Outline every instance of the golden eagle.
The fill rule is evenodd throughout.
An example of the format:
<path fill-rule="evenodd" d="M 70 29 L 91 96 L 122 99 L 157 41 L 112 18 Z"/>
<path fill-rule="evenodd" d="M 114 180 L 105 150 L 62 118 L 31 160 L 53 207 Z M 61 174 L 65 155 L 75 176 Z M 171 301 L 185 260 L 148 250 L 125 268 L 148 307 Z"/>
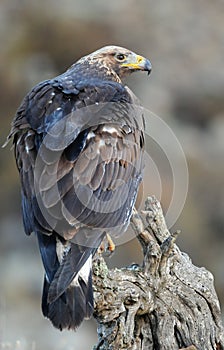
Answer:
<path fill-rule="evenodd" d="M 142 177 L 144 142 L 144 123 L 143 114 L 133 93 L 122 83 L 122 79 L 135 71 L 151 71 L 151 64 L 148 60 L 124 48 L 113 46 L 106 46 L 80 59 L 64 73 L 52 79 L 44 81 L 35 86 L 25 97 L 13 121 L 11 132 L 8 138 L 13 138 L 16 161 L 21 181 L 23 223 L 27 235 L 36 234 L 45 271 L 45 275 L 42 299 L 42 310 L 44 315 L 52 321 L 53 325 L 61 330 L 65 328 L 76 329 L 85 318 L 89 318 L 93 311 L 93 296 L 91 266 L 92 258 L 107 233 L 120 235 L 127 228 Z"/>

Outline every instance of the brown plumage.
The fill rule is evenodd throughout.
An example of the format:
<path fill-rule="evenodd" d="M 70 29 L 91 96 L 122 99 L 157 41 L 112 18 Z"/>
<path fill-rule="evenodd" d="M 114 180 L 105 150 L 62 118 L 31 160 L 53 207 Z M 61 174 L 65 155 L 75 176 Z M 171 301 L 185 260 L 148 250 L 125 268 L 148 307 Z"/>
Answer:
<path fill-rule="evenodd" d="M 114 46 L 108 46 L 80 59 L 63 74 L 39 84 L 31 90 L 24 99 L 13 121 L 12 129 L 9 138 L 13 137 L 17 165 L 21 178 L 23 219 L 26 235 L 34 231 L 37 236 L 41 255 L 45 270 L 45 277 L 42 301 L 42 309 L 45 316 L 49 318 L 57 328 L 76 328 L 84 318 L 90 317 L 93 311 L 93 297 L 91 275 L 91 259 L 107 233 L 118 235 L 126 231 L 142 177 L 144 141 L 144 123 L 142 113 L 137 100 L 131 91 L 122 83 L 122 79 L 133 71 L 140 70 L 150 72 L 151 66 L 148 60 L 126 49 Z"/>

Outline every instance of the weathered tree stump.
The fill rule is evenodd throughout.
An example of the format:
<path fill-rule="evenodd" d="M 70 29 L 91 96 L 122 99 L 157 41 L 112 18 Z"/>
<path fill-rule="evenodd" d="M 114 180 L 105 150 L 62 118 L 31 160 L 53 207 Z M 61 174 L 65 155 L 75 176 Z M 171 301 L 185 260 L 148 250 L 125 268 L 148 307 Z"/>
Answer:
<path fill-rule="evenodd" d="M 160 204 L 154 197 L 149 197 L 145 203 L 144 221 L 136 211 L 132 217 L 132 225 L 143 248 L 144 260 L 142 266 L 134 265 L 125 268 L 109 270 L 102 256 L 97 255 L 95 259 L 93 269 L 95 308 L 94 316 L 98 325 L 98 335 L 99 341 L 94 350 L 116 350 L 120 349 L 139 350 L 177 350 L 181 349 L 196 350 L 219 350 L 224 349 L 224 333 L 219 302 L 213 284 L 213 275 L 204 268 L 199 268 L 193 265 L 187 254 L 181 252 L 175 243 L 177 233 L 171 234 L 167 228 Z"/>

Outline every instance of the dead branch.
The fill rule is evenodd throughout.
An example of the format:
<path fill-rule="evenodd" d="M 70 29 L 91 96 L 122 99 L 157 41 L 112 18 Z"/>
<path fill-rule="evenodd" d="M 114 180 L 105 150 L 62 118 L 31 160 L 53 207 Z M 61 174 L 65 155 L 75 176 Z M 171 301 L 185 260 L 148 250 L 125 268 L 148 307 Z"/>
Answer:
<path fill-rule="evenodd" d="M 144 257 L 142 266 L 134 265 L 120 269 L 109 270 L 102 256 L 97 255 L 95 259 L 93 269 L 95 308 L 94 316 L 97 322 L 99 341 L 93 350 L 113 350 L 117 349 L 142 350 L 177 350 L 181 349 L 196 350 L 224 350 L 224 335 L 219 302 L 214 287 L 212 274 L 205 269 L 194 266 L 187 254 L 181 252 L 175 243 L 177 233 L 171 234 L 167 228 L 160 204 L 154 197 L 149 197 L 145 204 L 145 210 L 142 217 L 135 211 L 132 217 L 132 225 L 142 246 Z"/>

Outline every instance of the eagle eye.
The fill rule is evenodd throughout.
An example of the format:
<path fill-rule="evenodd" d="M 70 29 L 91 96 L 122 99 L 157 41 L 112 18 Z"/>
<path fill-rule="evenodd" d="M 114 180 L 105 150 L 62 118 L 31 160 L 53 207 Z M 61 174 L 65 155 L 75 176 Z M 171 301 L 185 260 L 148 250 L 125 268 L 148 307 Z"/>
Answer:
<path fill-rule="evenodd" d="M 115 55 L 115 58 L 120 62 L 124 61 L 126 59 L 126 55 L 122 54 L 123 53 L 119 53 Z"/>

